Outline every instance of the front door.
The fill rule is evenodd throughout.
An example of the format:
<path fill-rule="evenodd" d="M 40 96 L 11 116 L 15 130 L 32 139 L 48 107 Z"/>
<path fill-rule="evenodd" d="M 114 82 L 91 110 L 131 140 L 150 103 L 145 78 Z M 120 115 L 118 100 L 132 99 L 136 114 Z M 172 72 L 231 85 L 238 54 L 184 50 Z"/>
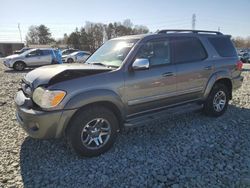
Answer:
<path fill-rule="evenodd" d="M 41 50 L 35 50 L 33 51 L 32 51 L 26 55 L 26 57 L 25 61 L 28 67 L 29 66 L 37 66 L 42 65 L 42 54 Z"/>
<path fill-rule="evenodd" d="M 173 96 L 176 91 L 176 66 L 171 62 L 170 53 L 170 45 L 168 39 L 164 39 L 158 40 L 154 39 L 143 44 L 136 55 L 135 59 L 148 59 L 150 65 L 148 69 L 142 70 L 134 70 L 126 72 L 125 81 L 125 88 L 127 103 L 127 114 L 130 115 L 155 109 L 160 108 L 170 103 L 169 99 Z"/>

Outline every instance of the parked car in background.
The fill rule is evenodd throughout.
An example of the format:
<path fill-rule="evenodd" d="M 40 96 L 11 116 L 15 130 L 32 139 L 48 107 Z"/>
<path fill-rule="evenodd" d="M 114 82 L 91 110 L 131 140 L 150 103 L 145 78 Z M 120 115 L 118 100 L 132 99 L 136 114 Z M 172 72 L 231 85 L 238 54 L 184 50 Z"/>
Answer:
<path fill-rule="evenodd" d="M 233 95 L 233 90 L 238 89 L 244 80 L 241 75 L 243 63 L 239 60 L 235 49 L 229 35 L 224 35 L 220 32 L 188 30 L 162 30 L 155 34 L 126 36 L 110 40 L 104 44 L 83 64 L 67 64 L 42 67 L 29 72 L 22 81 L 22 87 L 18 92 L 15 99 L 17 111 L 16 116 L 18 121 L 31 137 L 45 139 L 66 136 L 70 146 L 79 154 L 83 156 L 97 156 L 111 148 L 119 131 L 126 127 L 143 125 L 147 122 L 165 115 L 175 109 L 178 113 L 182 110 L 192 110 L 191 105 L 198 106 L 206 114 L 213 117 L 218 117 L 224 114 Z"/>
<path fill-rule="evenodd" d="M 76 49 L 70 48 L 71 49 L 66 49 L 62 50 L 62 55 L 68 55 L 74 52 L 78 51 L 80 50 Z"/>
<path fill-rule="evenodd" d="M 43 48 L 45 49 L 34 49 L 28 50 L 20 54 L 16 54 L 8 56 L 3 61 L 5 66 L 9 68 L 13 68 L 14 70 L 21 71 L 25 69 L 27 67 L 35 67 L 52 64 L 54 55 L 53 49 L 47 48 L 49 49 Z"/>
<path fill-rule="evenodd" d="M 76 62 L 80 63 L 84 63 L 91 54 L 89 53 L 91 52 L 83 51 L 76 51 L 78 52 L 74 52 L 68 55 L 63 55 L 62 57 L 62 61 L 68 63 L 72 63 Z"/>
<path fill-rule="evenodd" d="M 240 53 L 239 56 L 240 60 L 244 63 L 250 63 L 250 54 L 247 52 L 242 52 L 244 53 Z"/>
<path fill-rule="evenodd" d="M 20 54 L 33 48 L 25 47 L 20 50 L 14 51 L 14 54 Z"/>

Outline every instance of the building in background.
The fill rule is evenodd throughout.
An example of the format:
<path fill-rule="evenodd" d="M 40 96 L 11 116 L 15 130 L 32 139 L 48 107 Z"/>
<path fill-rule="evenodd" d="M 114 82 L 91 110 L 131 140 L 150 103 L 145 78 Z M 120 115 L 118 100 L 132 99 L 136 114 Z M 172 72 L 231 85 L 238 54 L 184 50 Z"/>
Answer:
<path fill-rule="evenodd" d="M 18 42 L 1 42 L 0 40 L 0 57 L 3 57 L 13 54 L 14 51 L 22 49 L 25 46 L 24 43 Z"/>

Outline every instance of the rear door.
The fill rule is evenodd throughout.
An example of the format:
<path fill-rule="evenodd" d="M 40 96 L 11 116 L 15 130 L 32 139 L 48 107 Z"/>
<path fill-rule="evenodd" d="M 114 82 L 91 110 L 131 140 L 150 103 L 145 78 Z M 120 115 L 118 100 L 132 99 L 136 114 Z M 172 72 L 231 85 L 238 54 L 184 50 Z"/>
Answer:
<path fill-rule="evenodd" d="M 197 98 L 201 97 L 203 90 L 206 85 L 208 80 L 214 69 L 213 62 L 208 60 L 208 55 L 202 43 L 199 38 L 195 37 L 178 37 L 172 39 L 173 46 L 174 62 L 176 65 L 177 72 L 176 74 L 177 90 L 177 94 L 179 102 L 197 99 Z"/>
<path fill-rule="evenodd" d="M 41 50 L 41 52 L 40 65 L 47 65 L 52 63 L 52 50 Z"/>
<path fill-rule="evenodd" d="M 174 94 L 176 90 L 176 66 L 172 62 L 170 54 L 170 44 L 168 38 L 162 39 L 154 39 L 147 42 L 143 44 L 136 55 L 135 59 L 148 59 L 150 64 L 149 68 L 145 70 L 136 70 L 128 71 L 125 75 L 125 90 L 126 94 L 128 111 L 128 115 L 131 115 L 137 113 L 160 108 L 170 103 L 170 99 Z"/>

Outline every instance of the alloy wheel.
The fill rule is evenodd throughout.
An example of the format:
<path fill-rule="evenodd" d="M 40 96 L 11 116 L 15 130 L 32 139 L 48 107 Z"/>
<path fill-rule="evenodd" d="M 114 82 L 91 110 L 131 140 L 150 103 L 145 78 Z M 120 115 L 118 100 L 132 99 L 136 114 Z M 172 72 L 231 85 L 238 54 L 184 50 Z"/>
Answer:
<path fill-rule="evenodd" d="M 111 126 L 109 122 L 105 119 L 103 118 L 97 118 L 90 121 L 83 127 L 81 135 L 82 144 L 89 149 L 98 149 L 104 146 L 108 141 L 110 137 L 111 133 Z"/>

